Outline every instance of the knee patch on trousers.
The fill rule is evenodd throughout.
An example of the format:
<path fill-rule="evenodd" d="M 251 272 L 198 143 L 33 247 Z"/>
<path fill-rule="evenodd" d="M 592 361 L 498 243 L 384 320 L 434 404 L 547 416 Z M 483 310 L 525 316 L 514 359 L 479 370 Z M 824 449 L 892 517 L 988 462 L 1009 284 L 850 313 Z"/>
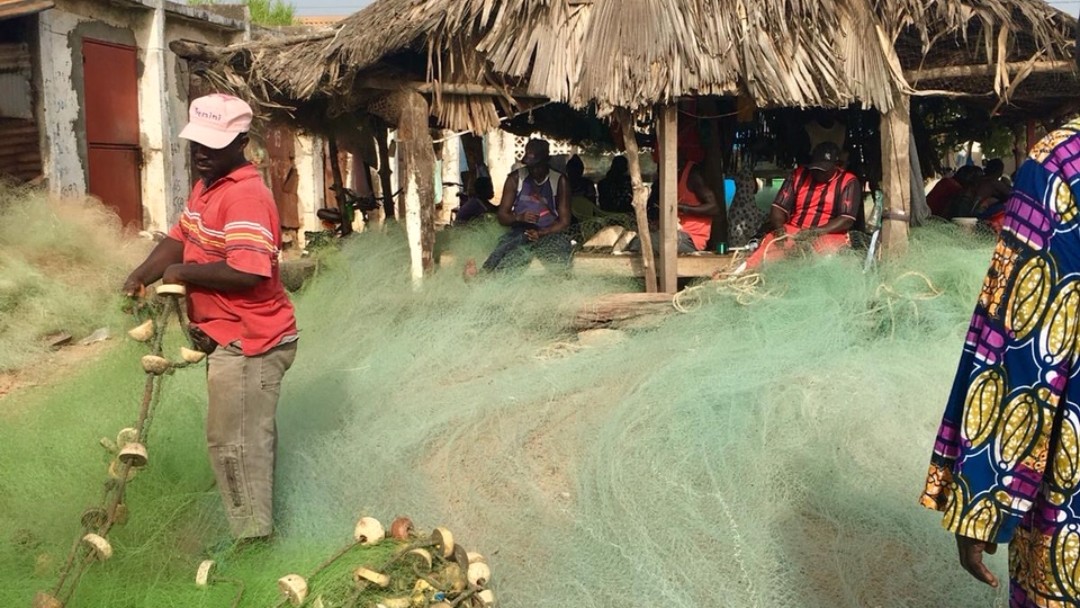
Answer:
<path fill-rule="evenodd" d="M 243 516 L 250 515 L 251 511 L 250 498 L 247 494 L 247 482 L 242 459 L 242 449 L 237 446 L 225 446 L 212 449 L 213 458 L 222 478 L 218 482 L 224 484 L 222 490 L 225 497 L 226 507 L 231 516 Z"/>

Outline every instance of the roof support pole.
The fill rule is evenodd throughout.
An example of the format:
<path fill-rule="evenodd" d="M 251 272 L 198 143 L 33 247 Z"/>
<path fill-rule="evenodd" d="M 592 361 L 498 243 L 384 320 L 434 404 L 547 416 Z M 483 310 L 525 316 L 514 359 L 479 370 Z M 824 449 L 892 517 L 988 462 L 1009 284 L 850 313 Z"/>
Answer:
<path fill-rule="evenodd" d="M 435 165 L 433 142 L 429 128 L 430 111 L 427 100 L 420 94 L 414 91 L 402 91 L 400 95 L 401 114 L 398 123 L 398 150 L 404 166 L 399 178 L 401 180 L 406 232 L 410 250 L 411 276 L 415 287 L 419 287 L 426 272 L 432 270 L 434 265 L 435 217 L 434 177 Z"/>
<path fill-rule="evenodd" d="M 900 94 L 897 98 L 892 110 L 881 117 L 882 173 L 882 185 L 885 202 L 882 226 L 882 239 L 883 255 L 890 257 L 900 256 L 906 252 L 911 214 L 910 208 L 912 187 L 912 174 L 910 152 L 911 126 L 910 97 Z"/>
<path fill-rule="evenodd" d="M 657 109 L 660 159 L 659 170 L 660 192 L 660 261 L 659 265 L 660 291 L 674 294 L 678 289 L 678 178 L 677 155 L 678 114 L 677 107 L 672 104 Z"/>
<path fill-rule="evenodd" d="M 628 160 L 633 191 L 633 204 L 641 247 L 642 265 L 644 272 L 646 293 L 657 293 L 657 276 L 651 236 L 649 232 L 646 209 L 649 193 L 643 182 L 642 177 L 639 152 L 632 114 L 624 108 L 616 108 L 615 116 L 619 124 L 626 154 Z"/>

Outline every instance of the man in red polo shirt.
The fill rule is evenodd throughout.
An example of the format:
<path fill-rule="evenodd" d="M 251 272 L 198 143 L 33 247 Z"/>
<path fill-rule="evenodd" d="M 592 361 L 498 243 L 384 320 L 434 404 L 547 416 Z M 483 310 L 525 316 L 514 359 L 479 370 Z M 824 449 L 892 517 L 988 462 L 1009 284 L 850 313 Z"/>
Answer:
<path fill-rule="evenodd" d="M 861 198 L 861 187 L 857 176 L 840 168 L 839 162 L 841 151 L 835 143 L 825 142 L 814 148 L 811 164 L 796 169 L 782 187 L 773 204 L 767 224 L 770 233 L 739 271 L 756 268 L 766 261 L 775 261 L 784 257 L 785 253 L 799 243 L 809 243 L 817 253 L 835 253 L 849 244 L 848 232 L 855 223 Z"/>
<path fill-rule="evenodd" d="M 142 292 L 145 285 L 157 282 L 186 284 L 190 332 L 196 347 L 208 353 L 208 390 L 207 439 L 212 465 L 234 537 L 238 539 L 267 538 L 273 533 L 272 496 L 276 441 L 275 415 L 282 377 L 295 359 L 297 332 L 294 311 L 279 277 L 280 221 L 272 195 L 244 154 L 252 117 L 251 108 L 239 98 L 214 94 L 191 102 L 188 124 L 179 136 L 190 141 L 192 160 L 200 178 L 194 187 L 180 221 L 127 280 L 123 289 L 131 296 Z"/>

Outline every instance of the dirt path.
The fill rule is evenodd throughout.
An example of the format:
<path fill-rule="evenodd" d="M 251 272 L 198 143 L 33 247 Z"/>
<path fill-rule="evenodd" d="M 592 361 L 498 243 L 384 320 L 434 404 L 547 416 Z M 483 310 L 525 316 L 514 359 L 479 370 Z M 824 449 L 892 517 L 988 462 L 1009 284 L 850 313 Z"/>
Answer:
<path fill-rule="evenodd" d="M 59 349 L 50 353 L 41 359 L 21 369 L 0 373 L 0 415 L 12 414 L 13 400 L 6 397 L 43 385 L 53 384 L 69 376 L 89 363 L 98 359 L 120 344 L 119 340 L 113 338 L 108 340 L 84 346 L 76 343 Z"/>

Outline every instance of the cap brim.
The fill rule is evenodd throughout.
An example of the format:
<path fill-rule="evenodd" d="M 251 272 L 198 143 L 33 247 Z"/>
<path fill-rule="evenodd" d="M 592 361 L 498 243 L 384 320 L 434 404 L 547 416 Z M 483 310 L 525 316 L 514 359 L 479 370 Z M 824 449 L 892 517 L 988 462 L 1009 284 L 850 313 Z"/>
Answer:
<path fill-rule="evenodd" d="M 816 171 L 829 172 L 834 171 L 838 167 L 838 163 L 831 161 L 824 161 L 810 164 L 808 168 L 812 171 Z"/>
<path fill-rule="evenodd" d="M 213 149 L 222 149 L 226 147 L 236 139 L 239 133 L 231 133 L 221 131 L 193 123 L 189 123 L 182 130 L 179 135 L 180 138 L 195 142 L 206 147 Z"/>

